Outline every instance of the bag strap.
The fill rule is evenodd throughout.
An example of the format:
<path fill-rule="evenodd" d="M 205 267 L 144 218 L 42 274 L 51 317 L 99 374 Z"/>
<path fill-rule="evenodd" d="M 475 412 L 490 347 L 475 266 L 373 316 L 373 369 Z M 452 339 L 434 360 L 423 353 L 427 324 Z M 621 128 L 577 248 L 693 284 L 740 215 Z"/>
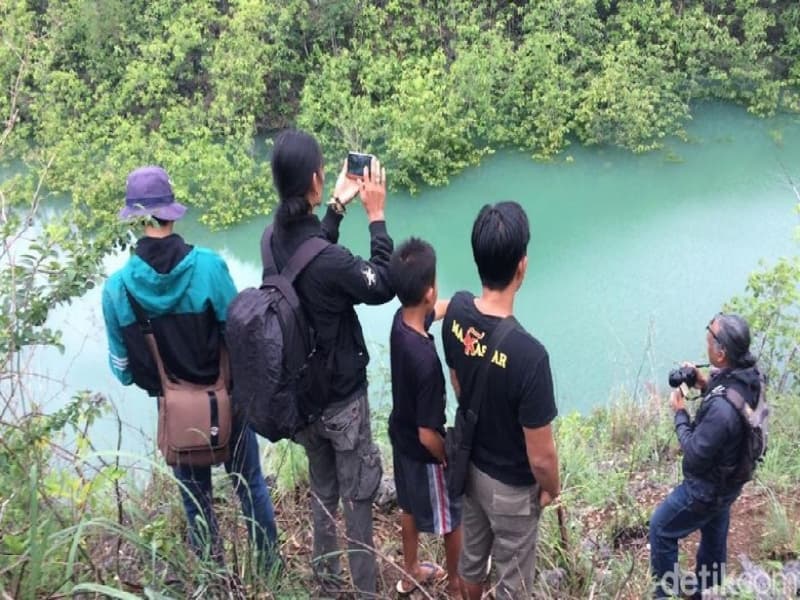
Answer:
<path fill-rule="evenodd" d="M 144 309 L 127 287 L 123 285 L 127 296 L 147 345 L 156 364 L 161 382 L 162 388 L 162 394 L 166 388 L 167 382 L 171 380 L 167 373 L 162 359 L 160 354 L 150 318 L 148 318 Z M 225 382 L 226 388 L 230 388 L 229 361 L 226 347 L 222 339 L 220 346 L 219 371 L 217 383 L 221 380 Z"/>
<path fill-rule="evenodd" d="M 491 362 L 491 358 L 487 358 L 477 369 L 470 387 L 472 391 L 468 408 L 467 416 L 473 423 L 477 423 L 479 413 L 482 401 L 488 393 L 486 385 Z M 500 344 L 507 336 L 512 331 L 518 326 L 517 320 L 513 316 L 509 316 L 502 319 L 490 335 L 487 341 L 487 349 L 486 356 L 491 357 Z"/>
<path fill-rule="evenodd" d="M 716 388 L 711 392 L 710 396 L 722 396 L 743 416 L 749 419 L 750 414 L 756 412 L 760 409 L 763 402 L 767 386 L 767 382 L 766 378 L 761 372 L 757 370 L 759 385 L 758 395 L 755 406 L 751 406 L 745 399 L 741 392 L 732 385 L 721 386 L 718 392 Z"/>
<path fill-rule="evenodd" d="M 160 354 L 153 330 L 151 321 L 141 305 L 136 299 L 127 287 L 123 285 L 127 296 L 147 345 L 153 357 L 157 367 L 162 387 L 162 394 L 166 388 L 166 384 L 169 380 Z"/>
<path fill-rule="evenodd" d="M 260 248 L 262 261 L 262 280 L 268 276 L 278 274 L 278 270 L 271 247 L 273 229 L 273 225 L 269 225 L 264 231 L 262 235 Z"/>
<path fill-rule="evenodd" d="M 737 390 L 732 387 L 727 387 L 722 395 L 727 399 L 727 400 L 739 413 L 744 414 L 746 401 L 741 393 Z"/>
<path fill-rule="evenodd" d="M 273 224 L 265 229 L 261 242 L 261 252 L 263 269 L 262 278 L 266 279 L 268 275 L 280 274 L 292 284 L 299 274 L 320 252 L 330 245 L 330 242 L 320 237 L 315 236 L 306 240 L 298 247 L 282 270 L 277 268 L 271 246 L 273 231 Z"/>

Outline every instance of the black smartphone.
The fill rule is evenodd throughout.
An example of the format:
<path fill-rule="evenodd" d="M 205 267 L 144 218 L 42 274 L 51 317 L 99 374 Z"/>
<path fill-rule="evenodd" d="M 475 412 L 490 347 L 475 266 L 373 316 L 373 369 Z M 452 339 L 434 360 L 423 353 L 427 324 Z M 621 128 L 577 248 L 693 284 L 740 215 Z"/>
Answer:
<path fill-rule="evenodd" d="M 347 176 L 354 179 L 357 178 L 362 178 L 364 173 L 364 168 L 370 169 L 371 162 L 373 158 L 373 155 L 369 154 L 354 152 L 349 152 L 347 158 Z"/>

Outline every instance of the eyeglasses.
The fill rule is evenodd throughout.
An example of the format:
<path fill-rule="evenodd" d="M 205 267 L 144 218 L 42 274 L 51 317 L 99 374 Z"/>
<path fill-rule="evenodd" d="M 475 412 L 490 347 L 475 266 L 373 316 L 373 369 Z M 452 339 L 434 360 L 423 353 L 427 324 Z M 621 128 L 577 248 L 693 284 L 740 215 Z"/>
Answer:
<path fill-rule="evenodd" d="M 716 342 L 720 347 L 725 348 L 718 336 L 714 332 L 710 326 L 720 317 L 726 314 L 722 312 L 719 312 L 711 319 L 706 327 L 706 329 L 711 335 Z"/>
<path fill-rule="evenodd" d="M 711 328 L 710 324 L 706 326 L 706 330 L 708 331 L 719 346 L 723 346 L 720 340 Z"/>

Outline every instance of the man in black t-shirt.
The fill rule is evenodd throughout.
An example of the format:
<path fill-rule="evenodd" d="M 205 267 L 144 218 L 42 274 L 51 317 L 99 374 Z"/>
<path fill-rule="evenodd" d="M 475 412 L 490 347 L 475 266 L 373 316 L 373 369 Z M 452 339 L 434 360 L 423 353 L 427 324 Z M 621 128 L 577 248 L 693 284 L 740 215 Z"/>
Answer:
<path fill-rule="evenodd" d="M 429 244 L 413 237 L 399 247 L 392 256 L 389 268 L 390 282 L 402 304 L 394 317 L 390 340 L 393 409 L 389 421 L 389 433 L 392 444 L 395 482 L 401 514 L 401 531 L 405 569 L 417 582 L 431 582 L 447 578 L 449 596 L 461 597 L 457 566 L 461 546 L 460 499 L 450 498 L 445 481 L 444 425 L 445 421 L 445 384 L 440 361 L 428 329 L 433 320 L 442 318 L 448 301 L 437 301 L 435 252 Z M 444 535 L 447 573 L 434 563 L 417 561 L 419 531 Z M 416 585 L 412 580 L 399 580 L 395 590 L 401 595 L 411 594 Z"/>
<path fill-rule="evenodd" d="M 491 554 L 498 572 L 495 594 L 498 599 L 513 599 L 532 596 L 535 551 L 540 511 L 560 493 L 559 466 L 550 422 L 557 416 L 548 355 L 542 344 L 519 326 L 505 337 L 497 348 L 488 348 L 488 340 L 502 319 L 512 315 L 515 296 L 523 281 L 527 266 L 527 247 L 530 236 L 527 216 L 519 204 L 511 201 L 481 208 L 472 230 L 472 248 L 482 285 L 482 294 L 478 298 L 467 292 L 459 292 L 451 300 L 443 322 L 442 332 L 445 355 L 460 408 L 465 408 L 476 393 L 482 395 L 463 505 L 463 548 L 458 569 L 468 598 L 481 599 Z M 473 389 L 478 371 L 488 363 L 488 373 L 484 389 Z"/>

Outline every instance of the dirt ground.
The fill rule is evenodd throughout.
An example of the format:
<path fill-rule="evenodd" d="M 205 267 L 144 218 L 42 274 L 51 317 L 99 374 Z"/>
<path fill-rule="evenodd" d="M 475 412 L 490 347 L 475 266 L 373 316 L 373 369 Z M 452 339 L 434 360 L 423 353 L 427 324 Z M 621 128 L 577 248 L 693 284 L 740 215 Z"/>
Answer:
<path fill-rule="evenodd" d="M 781 555 L 780 549 L 765 549 L 763 537 L 770 510 L 770 495 L 764 491 L 749 484 L 733 506 L 728 541 L 729 573 L 740 571 L 738 556 L 743 555 L 755 560 L 788 560 L 796 557 Z M 313 586 L 313 581 L 309 567 L 310 554 L 312 545 L 311 518 L 308 499 L 298 492 L 296 496 L 277 503 L 279 526 L 284 532 L 292 532 L 283 547 L 293 572 L 303 573 L 303 578 Z M 568 511 L 568 521 L 579 520 L 584 537 L 605 535 L 613 551 L 632 550 L 640 560 L 647 561 L 649 554 L 646 522 L 619 530 L 609 536 L 609 523 L 618 518 L 613 507 L 598 510 Z M 400 544 L 400 526 L 396 506 L 381 510 L 376 508 L 374 516 L 374 532 L 376 545 L 381 549 L 379 559 L 379 593 L 384 597 L 393 597 L 395 584 L 401 575 L 403 562 Z M 667 486 L 653 485 L 643 481 L 634 491 L 633 499 L 646 519 L 671 489 Z M 696 533 L 681 542 L 682 561 L 688 569 L 692 569 L 700 535 Z M 777 498 L 786 509 L 789 520 L 795 523 L 800 522 L 800 499 L 787 496 Z M 436 555 L 441 544 L 426 544 L 424 538 L 420 554 L 422 560 L 431 559 L 443 564 L 443 556 Z M 443 590 L 427 589 L 427 594 L 417 591 L 411 598 L 444 598 Z M 583 540 L 571 538 L 570 544 L 578 549 Z M 344 525 L 339 517 L 340 534 L 344 535 Z"/>
<path fill-rule="evenodd" d="M 770 497 L 768 493 L 748 486 L 732 506 L 730 527 L 728 537 L 728 558 L 732 567 L 738 567 L 738 558 L 743 555 L 753 559 L 767 559 L 783 561 L 795 558 L 794 556 L 788 555 L 780 548 L 764 548 L 764 536 L 770 509 Z M 785 496 L 777 498 L 786 509 L 789 522 L 800 523 L 800 498 Z M 682 548 L 693 561 L 699 542 L 699 534 L 697 532 L 684 541 Z"/>

